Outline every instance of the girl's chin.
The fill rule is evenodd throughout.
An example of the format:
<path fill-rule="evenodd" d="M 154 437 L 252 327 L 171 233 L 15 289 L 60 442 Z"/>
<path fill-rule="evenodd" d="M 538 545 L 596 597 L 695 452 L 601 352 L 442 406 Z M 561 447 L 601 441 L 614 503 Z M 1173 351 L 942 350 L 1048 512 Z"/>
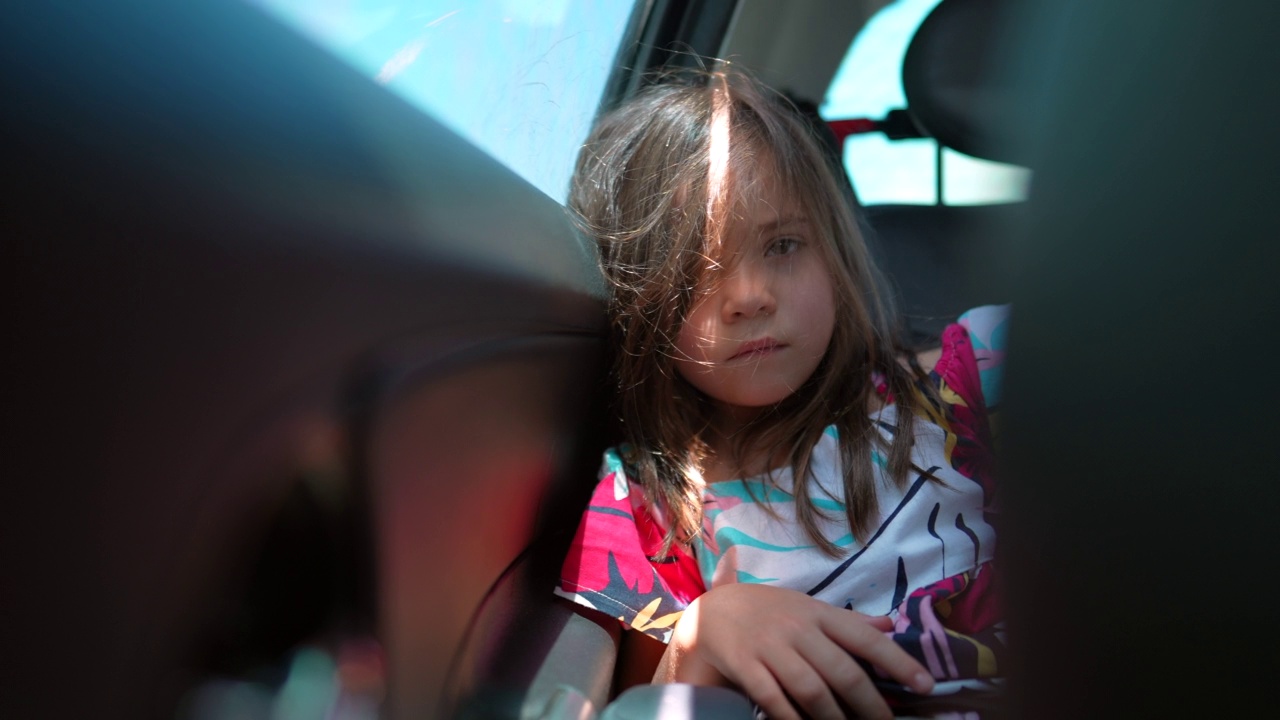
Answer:
<path fill-rule="evenodd" d="M 728 399 L 721 399 L 713 398 L 718 412 L 725 417 L 734 417 L 746 420 L 750 420 L 790 397 L 792 392 L 781 392 L 777 393 L 747 393 Z"/>

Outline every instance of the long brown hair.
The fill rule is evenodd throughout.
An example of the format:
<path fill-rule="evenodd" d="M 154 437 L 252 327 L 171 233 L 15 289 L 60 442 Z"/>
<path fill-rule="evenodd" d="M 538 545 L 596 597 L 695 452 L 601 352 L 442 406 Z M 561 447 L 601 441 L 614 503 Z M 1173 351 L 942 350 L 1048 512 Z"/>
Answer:
<path fill-rule="evenodd" d="M 796 516 L 809 537 L 826 553 L 834 557 L 841 551 L 818 531 L 821 512 L 811 498 L 810 452 L 827 426 L 834 425 L 838 432 L 848 524 L 855 538 L 864 543 L 878 517 L 872 446 L 883 446 L 890 475 L 902 487 L 910 468 L 914 418 L 928 399 L 921 395 L 919 366 L 904 367 L 897 359 L 903 350 L 893 305 L 867 249 L 841 185 L 805 118 L 785 99 L 738 71 L 688 71 L 662 77 L 601 119 L 579 152 L 568 205 L 580 228 L 595 240 L 610 289 L 609 314 L 614 344 L 613 377 L 617 384 L 616 408 L 628 449 L 624 458 L 669 524 L 663 552 L 702 531 L 702 470 L 711 452 L 705 439 L 712 413 L 709 400 L 680 376 L 674 365 L 675 340 L 700 288 L 705 287 L 724 220 L 712 195 L 750 190 L 718 187 L 726 172 L 716 161 L 742 171 L 733 176 L 750 176 L 749 167 L 767 166 L 815 227 L 835 291 L 836 325 L 825 356 L 808 381 L 735 437 L 731 465 L 745 467 L 746 448 L 763 449 L 768 458 L 786 458 L 793 473 Z M 881 375 L 899 408 L 892 439 L 886 443 L 867 412 L 874 395 L 873 372 Z M 728 130 L 727 159 L 712 141 L 713 125 Z"/>

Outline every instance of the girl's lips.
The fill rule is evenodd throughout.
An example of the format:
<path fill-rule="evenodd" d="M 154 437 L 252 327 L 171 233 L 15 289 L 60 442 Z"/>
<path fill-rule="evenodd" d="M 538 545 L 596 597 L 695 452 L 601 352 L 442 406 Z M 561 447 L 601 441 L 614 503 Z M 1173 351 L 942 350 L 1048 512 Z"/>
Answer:
<path fill-rule="evenodd" d="M 786 346 L 771 338 L 764 338 L 759 340 L 750 341 L 740 346 L 736 353 L 727 359 L 731 361 L 765 354 L 781 348 Z"/>

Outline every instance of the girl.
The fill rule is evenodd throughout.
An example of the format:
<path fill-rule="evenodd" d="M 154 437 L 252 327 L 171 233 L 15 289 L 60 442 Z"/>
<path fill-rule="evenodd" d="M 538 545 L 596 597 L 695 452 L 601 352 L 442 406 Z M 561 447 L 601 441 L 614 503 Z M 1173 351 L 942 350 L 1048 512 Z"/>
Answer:
<path fill-rule="evenodd" d="M 994 541 L 987 413 L 994 376 L 978 367 L 1003 325 L 1001 308 L 975 310 L 943 334 L 941 348 L 919 359 L 903 352 L 890 307 L 837 177 L 805 121 L 787 102 L 739 74 L 714 72 L 657 83 L 601 120 L 580 151 L 569 207 L 597 245 L 611 292 L 609 311 L 616 348 L 614 374 L 623 443 L 606 452 L 602 475 L 564 565 L 558 594 L 619 619 L 627 626 L 622 673 L 639 671 L 647 680 L 739 685 L 771 718 L 883 715 L 889 708 L 868 676 L 928 694 L 937 679 L 994 676 L 999 649 L 992 589 Z"/>

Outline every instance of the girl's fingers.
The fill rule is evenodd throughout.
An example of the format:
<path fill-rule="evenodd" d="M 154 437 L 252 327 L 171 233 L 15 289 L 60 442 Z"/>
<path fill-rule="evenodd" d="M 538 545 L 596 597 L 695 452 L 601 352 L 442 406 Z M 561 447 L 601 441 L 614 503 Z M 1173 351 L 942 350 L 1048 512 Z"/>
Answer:
<path fill-rule="evenodd" d="M 794 651 L 765 657 L 765 664 L 772 673 L 786 695 L 812 718 L 819 720 L 830 718 L 834 720 L 842 720 L 845 716 L 826 680 L 804 657 Z"/>
<path fill-rule="evenodd" d="M 892 716 L 891 710 L 870 678 L 849 652 L 824 635 L 816 640 L 804 643 L 799 649 L 806 661 L 820 673 L 825 682 L 858 718 L 888 718 Z"/>
<path fill-rule="evenodd" d="M 744 673 L 738 684 L 764 712 L 770 720 L 802 720 L 798 712 L 791 704 L 787 696 L 769 669 L 762 665 L 757 665 L 754 672 Z"/>
<path fill-rule="evenodd" d="M 855 616 L 878 630 L 885 632 L 891 631 L 894 626 L 893 620 L 887 616 L 874 616 L 864 615 L 855 611 L 844 611 L 847 612 L 852 612 Z"/>
<path fill-rule="evenodd" d="M 874 626 L 857 618 L 849 616 L 842 618 L 837 614 L 826 613 L 821 620 L 823 630 L 838 644 L 852 654 L 871 663 L 896 681 L 921 694 L 931 692 L 935 683 L 926 668 Z"/>

